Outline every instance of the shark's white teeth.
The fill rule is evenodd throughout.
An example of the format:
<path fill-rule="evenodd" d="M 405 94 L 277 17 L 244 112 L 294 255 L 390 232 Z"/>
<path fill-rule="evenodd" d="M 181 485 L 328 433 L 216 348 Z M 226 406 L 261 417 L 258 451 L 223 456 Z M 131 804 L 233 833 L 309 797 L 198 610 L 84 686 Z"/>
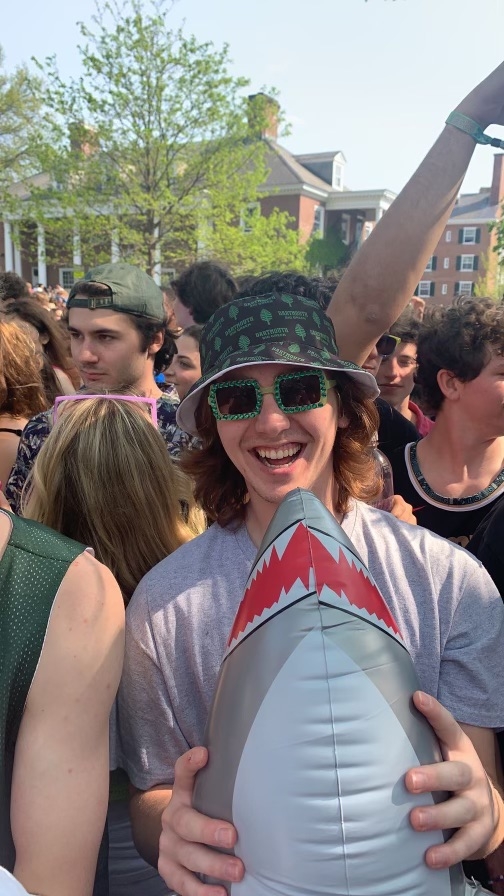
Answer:
<path fill-rule="evenodd" d="M 365 578 L 374 584 L 374 580 L 366 567 L 354 554 L 341 544 L 335 541 L 334 537 L 328 535 L 323 532 L 316 531 L 316 535 L 318 539 L 335 558 L 338 563 L 338 556 L 337 551 L 341 551 L 343 552 L 348 563 L 365 576 Z"/>
<path fill-rule="evenodd" d="M 305 522 L 297 522 L 283 532 L 279 534 L 263 553 L 251 571 L 247 584 L 247 588 L 254 581 L 258 574 L 263 572 L 265 566 L 269 566 L 274 549 L 278 557 L 282 558 L 292 536 L 299 525 L 305 526 Z"/>
<path fill-rule="evenodd" d="M 403 639 L 396 631 L 389 627 L 385 621 L 374 613 L 371 613 L 364 608 L 355 606 L 348 598 L 344 591 L 340 593 L 336 592 L 328 586 L 324 585 L 321 590 L 319 595 L 320 601 L 338 609 L 348 609 L 352 613 L 363 619 L 368 620 L 392 636 L 399 643 L 403 644 Z"/>
<path fill-rule="evenodd" d="M 247 623 L 245 627 L 233 641 L 229 644 L 226 655 L 233 650 L 237 643 L 242 640 L 260 624 L 270 617 L 279 612 L 283 607 L 287 607 L 302 598 L 308 596 L 305 584 L 298 578 L 287 592 L 284 588 L 282 588 L 279 597 L 271 606 L 267 608 L 259 615 L 255 615 L 253 619 Z M 311 571 L 310 585 L 312 584 L 313 576 L 313 572 Z"/>

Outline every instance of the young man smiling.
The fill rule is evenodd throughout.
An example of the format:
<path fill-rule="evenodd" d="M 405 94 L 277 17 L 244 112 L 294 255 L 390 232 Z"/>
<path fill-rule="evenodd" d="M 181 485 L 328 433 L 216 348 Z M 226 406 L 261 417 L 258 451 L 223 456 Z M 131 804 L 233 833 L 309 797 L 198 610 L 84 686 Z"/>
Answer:
<path fill-rule="evenodd" d="M 157 399 L 157 425 L 166 442 L 171 455 L 177 457 L 182 447 L 190 443 L 190 438 L 177 427 L 175 419 L 178 396 L 172 387 L 164 394 L 154 381 L 154 373 L 168 365 L 175 348 L 167 326 L 162 292 L 150 277 L 138 268 L 121 262 L 102 265 L 91 270 L 71 290 L 67 305 L 72 358 L 87 390 L 125 391 Z M 52 409 L 33 417 L 27 425 L 19 444 L 16 460 L 5 490 L 6 496 L 15 512 L 19 512 L 22 489 L 37 455 L 51 428 Z"/>
<path fill-rule="evenodd" d="M 417 443 L 411 443 L 391 455 L 395 488 L 413 507 L 419 524 L 465 547 L 479 524 L 504 493 L 504 308 L 488 300 L 464 300 L 450 308 L 434 310 L 422 327 L 418 342 L 418 366 L 417 379 L 427 403 L 436 412 L 436 420 L 429 433 Z"/>
<path fill-rule="evenodd" d="M 180 894 L 221 893 L 219 889 L 202 890 L 192 872 L 202 872 L 223 880 L 240 880 L 244 870 L 239 858 L 218 855 L 204 845 L 233 845 L 236 835 L 231 825 L 205 818 L 191 809 L 192 778 L 205 761 L 205 750 L 186 751 L 202 742 L 204 727 L 225 645 L 257 548 L 281 500 L 295 487 L 311 490 L 339 520 L 372 573 L 406 640 L 423 689 L 430 695 L 420 706 L 445 742 L 445 758 L 460 760 L 430 767 L 409 773 L 407 785 L 416 790 L 452 790 L 455 798 L 425 814 L 413 812 L 412 823 L 416 828 L 461 828 L 449 842 L 428 852 L 427 862 L 442 868 L 476 851 L 491 851 L 502 834 L 492 808 L 502 802 L 489 783 L 471 743 L 475 744 L 490 776 L 496 778 L 493 729 L 504 721 L 504 693 L 494 682 L 502 677 L 496 653 L 502 644 L 504 616 L 502 604 L 486 573 L 465 553 L 362 502 L 374 496 L 375 476 L 369 445 L 378 420 L 373 402 L 378 390 L 373 376 L 352 363 L 339 360 L 332 324 L 312 299 L 274 294 L 234 300 L 215 313 L 205 328 L 201 344 L 202 375 L 179 406 L 178 424 L 201 439 L 202 449 L 191 454 L 184 466 L 195 478 L 196 496 L 215 525 L 156 566 L 142 581 L 128 608 L 126 661 L 119 697 L 119 735 L 116 758 L 138 790 L 132 801 L 132 815 L 138 848 L 150 862 L 157 864 L 162 814 L 166 807 L 158 868 L 170 887 Z M 438 697 L 463 725 L 465 733 L 432 697 Z"/>

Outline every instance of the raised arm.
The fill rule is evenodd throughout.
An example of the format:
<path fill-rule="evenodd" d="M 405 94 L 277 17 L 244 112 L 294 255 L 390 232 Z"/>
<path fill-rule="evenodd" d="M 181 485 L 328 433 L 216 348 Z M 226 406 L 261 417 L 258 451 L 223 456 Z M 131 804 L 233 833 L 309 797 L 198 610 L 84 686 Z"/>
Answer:
<path fill-rule="evenodd" d="M 439 240 L 456 198 L 476 145 L 473 138 L 452 126 L 447 125 L 417 170 L 355 256 L 337 288 L 327 311 L 334 324 L 341 356 L 360 364 L 364 361 L 378 338 L 398 317 L 410 299 Z M 484 129 L 492 123 L 504 124 L 504 62 L 459 103 L 457 111 L 475 121 Z M 486 146 L 479 151 L 489 152 Z"/>
<path fill-rule="evenodd" d="M 54 896 L 91 896 L 99 846 L 104 828 L 108 799 L 109 753 L 108 721 L 122 666 L 124 629 L 124 612 L 122 596 L 111 573 L 88 554 L 82 554 L 72 564 L 64 579 L 54 605 L 41 658 L 29 695 L 16 746 L 11 803 L 11 822 L 16 854 L 15 875 L 30 893 L 50 894 Z"/>

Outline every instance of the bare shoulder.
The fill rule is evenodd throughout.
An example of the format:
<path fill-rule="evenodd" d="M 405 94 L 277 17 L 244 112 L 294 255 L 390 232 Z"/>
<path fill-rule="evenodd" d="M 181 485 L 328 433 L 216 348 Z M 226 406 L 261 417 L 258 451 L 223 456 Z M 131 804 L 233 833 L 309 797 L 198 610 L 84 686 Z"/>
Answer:
<path fill-rule="evenodd" d="M 75 617 L 77 623 L 85 618 L 85 624 L 92 625 L 106 617 L 116 618 L 124 616 L 124 602 L 118 585 L 111 571 L 104 565 L 94 558 L 92 554 L 84 550 L 71 564 L 62 582 L 55 604 L 55 608 L 61 616 Z"/>
<path fill-rule="evenodd" d="M 124 646 L 124 604 L 120 590 L 110 570 L 86 552 L 82 552 L 71 564 L 61 584 L 53 606 L 43 650 L 28 702 L 60 689 L 57 677 L 65 675 L 67 690 L 93 683 L 102 683 L 109 694 L 117 689 L 122 665 Z"/>

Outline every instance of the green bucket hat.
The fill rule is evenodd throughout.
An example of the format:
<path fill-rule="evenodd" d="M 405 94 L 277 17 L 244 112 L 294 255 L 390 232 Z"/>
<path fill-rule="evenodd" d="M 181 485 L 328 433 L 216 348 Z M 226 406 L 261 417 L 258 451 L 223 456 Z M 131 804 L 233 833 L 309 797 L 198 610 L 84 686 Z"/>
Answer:
<path fill-rule="evenodd" d="M 202 391 L 207 385 L 233 370 L 253 364 L 281 363 L 301 367 L 317 368 L 327 371 L 343 371 L 361 384 L 367 397 L 376 398 L 379 393 L 375 378 L 369 373 L 351 362 L 340 360 L 332 322 L 315 300 L 304 297 L 275 293 L 262 296 L 236 299 L 218 309 L 205 325 L 201 337 L 200 348 L 202 376 L 191 388 L 177 409 L 177 423 L 181 429 L 198 436 L 195 419 L 195 411 L 201 398 Z"/>
<path fill-rule="evenodd" d="M 163 294 L 152 278 L 139 268 L 122 262 L 100 265 L 88 271 L 83 278 L 75 283 L 70 292 L 66 308 L 79 307 L 91 309 L 112 309 L 119 312 L 154 319 L 162 322 L 165 318 L 165 314 L 163 302 Z M 110 292 L 101 296 L 87 296 L 79 295 L 81 284 L 91 282 L 107 286 Z"/>

